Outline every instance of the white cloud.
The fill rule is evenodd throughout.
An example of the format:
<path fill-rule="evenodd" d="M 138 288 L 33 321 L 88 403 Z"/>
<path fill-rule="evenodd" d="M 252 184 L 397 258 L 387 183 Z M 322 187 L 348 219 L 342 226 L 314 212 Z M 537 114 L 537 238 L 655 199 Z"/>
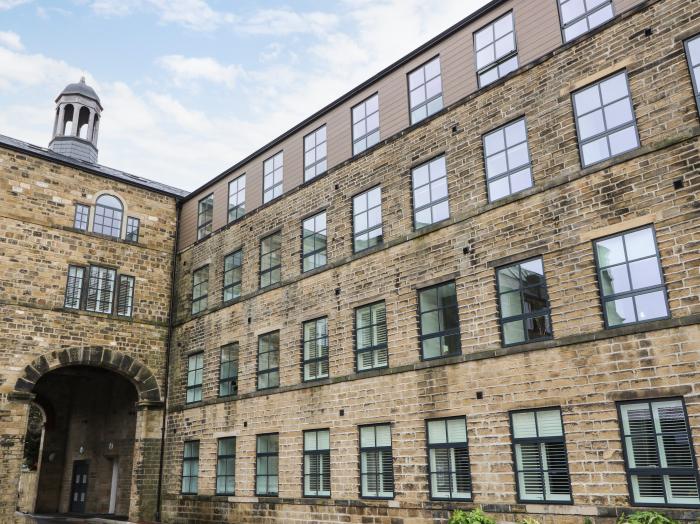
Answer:
<path fill-rule="evenodd" d="M 31 2 L 33 0 L 0 0 L 0 11 L 7 10 L 14 8 L 27 3 Z"/>
<path fill-rule="evenodd" d="M 23 49 L 23 45 L 20 37 L 18 34 L 11 31 L 0 31 L 0 46 L 6 47 L 6 48 L 18 51 Z"/>
<path fill-rule="evenodd" d="M 236 29 L 243 33 L 258 35 L 266 35 L 285 36 L 296 33 L 308 33 L 323 34 L 335 28 L 339 21 L 335 14 L 319 12 L 300 13 L 286 9 L 263 9 L 258 11 L 252 16 L 241 21 L 236 25 Z"/>
<path fill-rule="evenodd" d="M 222 84 L 230 88 L 234 87 L 238 79 L 243 73 L 242 67 L 235 65 L 223 65 L 213 58 L 207 57 L 185 57 L 181 55 L 170 55 L 157 58 L 157 63 L 172 75 L 173 80 L 179 85 L 185 85 L 193 81 L 197 81 L 202 80 L 218 84 Z"/>
<path fill-rule="evenodd" d="M 6 48 L 0 47 L 0 89 L 12 91 L 28 86 L 41 85 L 55 86 L 58 92 L 69 83 L 77 81 L 83 73 L 79 70 L 63 61 L 50 58 L 40 54 L 31 54 L 19 53 Z"/>

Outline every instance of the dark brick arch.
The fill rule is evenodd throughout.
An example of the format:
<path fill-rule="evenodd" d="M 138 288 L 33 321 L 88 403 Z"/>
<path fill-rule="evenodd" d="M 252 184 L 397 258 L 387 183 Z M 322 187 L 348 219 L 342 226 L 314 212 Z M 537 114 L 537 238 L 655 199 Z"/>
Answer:
<path fill-rule="evenodd" d="M 135 386 L 140 401 L 155 402 L 160 402 L 162 398 L 158 382 L 149 368 L 134 358 L 118 350 L 96 346 L 73 348 L 52 351 L 38 357 L 25 367 L 22 374 L 15 384 L 15 391 L 19 393 L 27 393 L 32 392 L 38 380 L 47 373 L 58 368 L 70 366 L 91 366 L 113 371 L 125 377 Z"/>

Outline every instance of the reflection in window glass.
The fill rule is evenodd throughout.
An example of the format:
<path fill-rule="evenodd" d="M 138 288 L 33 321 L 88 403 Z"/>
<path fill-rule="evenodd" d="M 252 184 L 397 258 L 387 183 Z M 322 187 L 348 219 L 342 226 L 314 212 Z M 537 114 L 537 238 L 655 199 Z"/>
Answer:
<path fill-rule="evenodd" d="M 121 234 L 121 226 L 123 214 L 123 206 L 120 200 L 112 195 L 106 194 L 100 196 L 96 202 L 93 226 L 93 232 L 109 236 L 116 238 L 120 238 Z"/>
<path fill-rule="evenodd" d="M 483 138 L 486 174 L 490 201 L 495 201 L 499 199 L 526 189 L 533 185 L 532 178 L 530 157 L 525 119 L 522 118 L 486 134 Z"/>
<path fill-rule="evenodd" d="M 516 46 L 513 13 L 509 12 L 474 34 L 474 42 L 476 54 L 477 76 L 481 88 L 507 75 L 518 68 L 517 48 Z"/>
<path fill-rule="evenodd" d="M 277 283 L 281 281 L 281 233 L 275 233 L 261 240 L 260 251 L 260 288 L 264 288 Z"/>
<path fill-rule="evenodd" d="M 279 378 L 279 331 L 275 331 L 267 334 L 261 335 L 258 340 L 258 354 L 257 389 L 262 390 L 277 387 L 280 385 Z"/>
<path fill-rule="evenodd" d="M 258 435 L 256 445 L 256 495 L 271 496 L 275 496 L 278 494 L 279 472 L 279 436 L 276 432 L 276 434 Z"/>
<path fill-rule="evenodd" d="M 381 200 L 381 187 L 376 187 L 353 198 L 353 225 L 354 251 L 358 252 L 382 243 L 382 223 Z"/>
<path fill-rule="evenodd" d="M 245 214 L 245 192 L 246 178 L 245 174 L 238 177 L 229 183 L 228 218 L 228 222 L 231 222 L 241 217 Z"/>
<path fill-rule="evenodd" d="M 302 272 L 306 272 L 321 267 L 325 265 L 327 261 L 326 254 L 327 239 L 326 224 L 326 213 L 323 212 L 307 219 L 302 222 Z"/>
<path fill-rule="evenodd" d="M 304 137 L 304 181 L 308 181 L 325 172 L 327 168 L 326 126 L 325 125 L 315 131 Z"/>
<path fill-rule="evenodd" d="M 266 203 L 282 195 L 283 187 L 283 152 L 281 151 L 263 163 L 263 203 Z"/>
<path fill-rule="evenodd" d="M 460 337 L 458 311 L 455 282 L 450 282 L 418 291 L 419 292 L 420 324 L 420 336 L 423 359 L 431 359 L 460 354 Z"/>
<path fill-rule="evenodd" d="M 352 117 L 353 155 L 358 154 L 373 146 L 378 143 L 380 138 L 379 127 L 379 111 L 378 94 L 375 94 L 359 104 L 353 107 L 351 111 Z"/>
<path fill-rule="evenodd" d="M 448 190 L 445 157 L 441 156 L 412 170 L 413 201 L 414 211 L 414 224 L 416 230 L 449 218 Z"/>
<path fill-rule="evenodd" d="M 700 34 L 686 41 L 685 45 L 687 58 L 690 69 L 691 78 L 698 109 L 700 109 Z"/>
<path fill-rule="evenodd" d="M 413 71 L 408 75 L 410 110 L 411 124 L 414 124 L 439 111 L 443 108 L 442 87 L 439 56 Z"/>
<path fill-rule="evenodd" d="M 562 28 L 565 43 L 601 25 L 609 20 L 613 17 L 613 11 L 612 0 L 558 0 L 559 4 Z"/>

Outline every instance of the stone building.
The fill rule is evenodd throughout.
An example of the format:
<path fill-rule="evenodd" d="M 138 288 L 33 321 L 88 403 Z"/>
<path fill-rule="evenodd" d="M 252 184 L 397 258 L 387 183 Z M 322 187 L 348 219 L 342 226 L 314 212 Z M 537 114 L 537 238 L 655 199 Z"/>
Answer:
<path fill-rule="evenodd" d="M 636 508 L 655 508 L 686 522 L 700 519 L 698 462 L 700 414 L 700 209 L 697 196 L 700 183 L 700 3 L 690 0 L 494 0 L 187 196 L 164 187 L 3 139 L 3 197 L 20 217 L 2 219 L 15 254 L 3 266 L 5 332 L 12 347 L 0 354 L 2 368 L 3 466 L 18 472 L 28 402 L 35 402 L 56 420 L 53 441 L 47 424 L 40 474 L 72 479 L 81 448 L 91 454 L 89 492 L 115 486 L 98 473 L 109 465 L 109 442 L 131 467 L 130 516 L 167 522 L 434 522 L 457 508 L 481 507 L 504 522 L 530 515 L 544 522 L 611 522 Z M 70 267 L 90 267 L 94 260 L 136 279 L 131 319 L 66 309 L 73 297 Z M 142 223 L 138 243 L 77 231 L 70 211 L 79 203 L 95 207 L 101 191 L 112 192 Z M 77 402 L 47 412 L 45 401 L 70 389 Z M 45 467 L 53 442 L 64 446 L 63 462 Z M 89 190 L 66 189 L 61 176 L 78 177 Z M 109 389 L 87 399 L 78 394 L 109 381 Z M 33 237 L 50 233 L 53 248 L 40 248 Z M 13 476 L 0 496 L 10 511 Z M 65 512 L 65 486 L 54 502 Z M 96 422 L 105 434 L 80 432 Z M 112 427 L 110 414 L 132 422 Z M 99 119 L 99 106 L 84 104 Z"/>

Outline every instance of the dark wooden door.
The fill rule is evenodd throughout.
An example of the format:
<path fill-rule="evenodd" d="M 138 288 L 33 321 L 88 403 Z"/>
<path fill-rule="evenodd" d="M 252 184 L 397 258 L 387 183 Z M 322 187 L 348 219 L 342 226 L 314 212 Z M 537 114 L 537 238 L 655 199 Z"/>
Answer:
<path fill-rule="evenodd" d="M 87 461 L 74 461 L 70 503 L 70 507 L 69 511 L 72 513 L 84 513 L 87 490 L 89 465 Z"/>

